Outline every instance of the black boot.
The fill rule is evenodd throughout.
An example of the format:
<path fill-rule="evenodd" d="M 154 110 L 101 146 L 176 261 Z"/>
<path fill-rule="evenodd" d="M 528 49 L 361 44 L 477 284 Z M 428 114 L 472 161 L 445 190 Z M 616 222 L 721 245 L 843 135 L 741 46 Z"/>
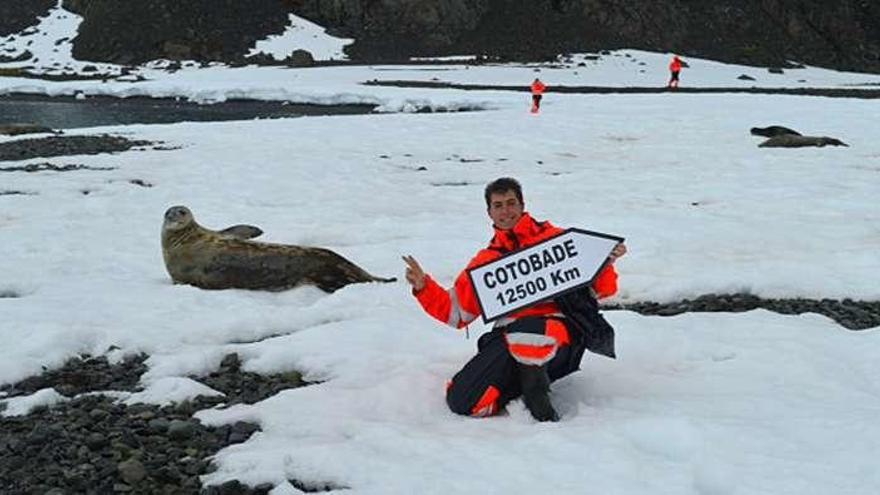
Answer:
<path fill-rule="evenodd" d="M 550 380 L 545 366 L 538 366 L 518 364 L 519 373 L 524 403 L 534 419 L 540 422 L 551 421 L 558 421 L 559 417 L 552 405 L 548 394 L 550 387 Z"/>

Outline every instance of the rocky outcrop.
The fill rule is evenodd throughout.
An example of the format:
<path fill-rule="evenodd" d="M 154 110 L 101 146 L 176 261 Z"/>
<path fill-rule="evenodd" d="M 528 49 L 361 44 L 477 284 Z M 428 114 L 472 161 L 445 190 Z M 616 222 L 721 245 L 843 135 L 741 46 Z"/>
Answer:
<path fill-rule="evenodd" d="M 4 0 L 0 2 L 0 36 L 6 36 L 17 33 L 37 24 L 40 17 L 45 16 L 49 11 L 57 2 L 54 0 L 29 0 L 25 1 L 17 0 Z"/>
<path fill-rule="evenodd" d="M 831 3 L 814 0 L 714 0 L 705 2 L 632 0 L 475 0 L 462 7 L 458 0 L 389 1 L 357 0 L 291 0 L 296 12 L 322 25 L 332 27 L 359 41 L 349 51 L 362 58 L 399 55 L 399 51 L 422 55 L 441 54 L 482 54 L 514 59 L 535 59 L 567 52 L 620 48 L 635 48 L 709 58 L 730 62 L 769 66 L 785 66 L 792 60 L 825 67 L 880 72 L 880 5 L 862 0 L 843 0 Z M 391 40 L 404 40 L 401 50 L 384 50 Z"/>
<path fill-rule="evenodd" d="M 676 0 L 661 2 L 650 0 L 417 0 L 166 0 L 119 1 L 115 0 L 64 0 L 64 6 L 85 16 L 74 44 L 74 56 L 83 60 L 136 63 L 159 58 L 241 61 L 257 40 L 284 30 L 291 12 L 327 27 L 331 34 L 357 39 L 346 50 L 355 61 L 393 61 L 421 55 L 480 54 L 493 58 L 520 60 L 546 59 L 561 53 L 620 48 L 636 48 L 769 67 L 793 67 L 795 62 L 844 70 L 880 72 L 880 4 L 863 0 L 820 1 L 816 0 L 707 0 L 703 2 Z M 12 30 L 10 21 L 0 14 L 0 32 Z M 6 2 L 2 8 L 24 11 L 19 2 Z M 27 4 L 44 4 L 36 0 Z"/>
<path fill-rule="evenodd" d="M 64 0 L 64 7 L 84 17 L 77 36 L 73 41 L 73 54 L 77 59 L 132 64 L 158 59 L 240 62 L 257 41 L 270 35 L 282 33 L 288 23 L 289 9 L 283 0 L 143 0 L 122 2 L 118 0 Z"/>

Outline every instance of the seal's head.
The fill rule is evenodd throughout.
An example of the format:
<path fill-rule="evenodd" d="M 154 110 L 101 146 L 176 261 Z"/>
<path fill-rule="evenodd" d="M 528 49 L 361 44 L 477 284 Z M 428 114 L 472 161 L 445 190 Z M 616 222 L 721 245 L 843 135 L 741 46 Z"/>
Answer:
<path fill-rule="evenodd" d="M 163 230 L 168 231 L 174 231 L 182 229 L 186 227 L 194 221 L 193 215 L 186 206 L 171 206 L 165 213 L 164 217 Z"/>

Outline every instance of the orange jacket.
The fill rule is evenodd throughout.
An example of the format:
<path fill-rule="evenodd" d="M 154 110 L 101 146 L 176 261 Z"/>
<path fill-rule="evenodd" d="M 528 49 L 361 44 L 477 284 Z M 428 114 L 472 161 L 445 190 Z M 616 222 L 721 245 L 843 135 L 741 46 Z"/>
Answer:
<path fill-rule="evenodd" d="M 452 288 L 446 290 L 428 275 L 424 288 L 414 294 L 426 312 L 436 319 L 452 327 L 461 328 L 469 324 L 481 314 L 479 303 L 467 272 L 471 268 L 481 265 L 498 258 L 509 252 L 533 245 L 564 231 L 547 221 L 543 222 L 535 222 L 528 213 L 524 213 L 519 222 L 509 231 L 495 229 L 495 234 L 488 247 L 479 251 L 466 267 L 457 277 Z M 593 286 L 598 298 L 609 297 L 617 292 L 617 273 L 610 263 L 595 279 Z M 516 319 L 528 316 L 542 316 L 562 313 L 554 301 L 550 300 L 532 305 L 510 315 L 506 318 Z"/>
<path fill-rule="evenodd" d="M 677 72 L 681 71 L 682 63 L 679 57 L 675 56 L 672 60 L 669 65 L 669 70 L 672 72 Z"/>
<path fill-rule="evenodd" d="M 531 93 L 534 95 L 541 95 L 545 92 L 546 87 L 541 81 L 537 80 L 532 83 L 530 87 L 531 89 Z"/>

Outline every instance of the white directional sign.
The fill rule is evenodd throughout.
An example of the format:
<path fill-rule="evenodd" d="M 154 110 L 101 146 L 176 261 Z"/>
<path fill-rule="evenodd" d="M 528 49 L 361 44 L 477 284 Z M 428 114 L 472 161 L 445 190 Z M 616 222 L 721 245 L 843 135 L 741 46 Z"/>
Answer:
<path fill-rule="evenodd" d="M 468 272 L 482 310 L 484 321 L 488 323 L 505 315 L 575 288 L 589 284 L 605 265 L 612 250 L 624 238 L 612 235 L 571 228 L 562 233 L 540 243 L 512 253 L 486 264 L 473 268 Z"/>

